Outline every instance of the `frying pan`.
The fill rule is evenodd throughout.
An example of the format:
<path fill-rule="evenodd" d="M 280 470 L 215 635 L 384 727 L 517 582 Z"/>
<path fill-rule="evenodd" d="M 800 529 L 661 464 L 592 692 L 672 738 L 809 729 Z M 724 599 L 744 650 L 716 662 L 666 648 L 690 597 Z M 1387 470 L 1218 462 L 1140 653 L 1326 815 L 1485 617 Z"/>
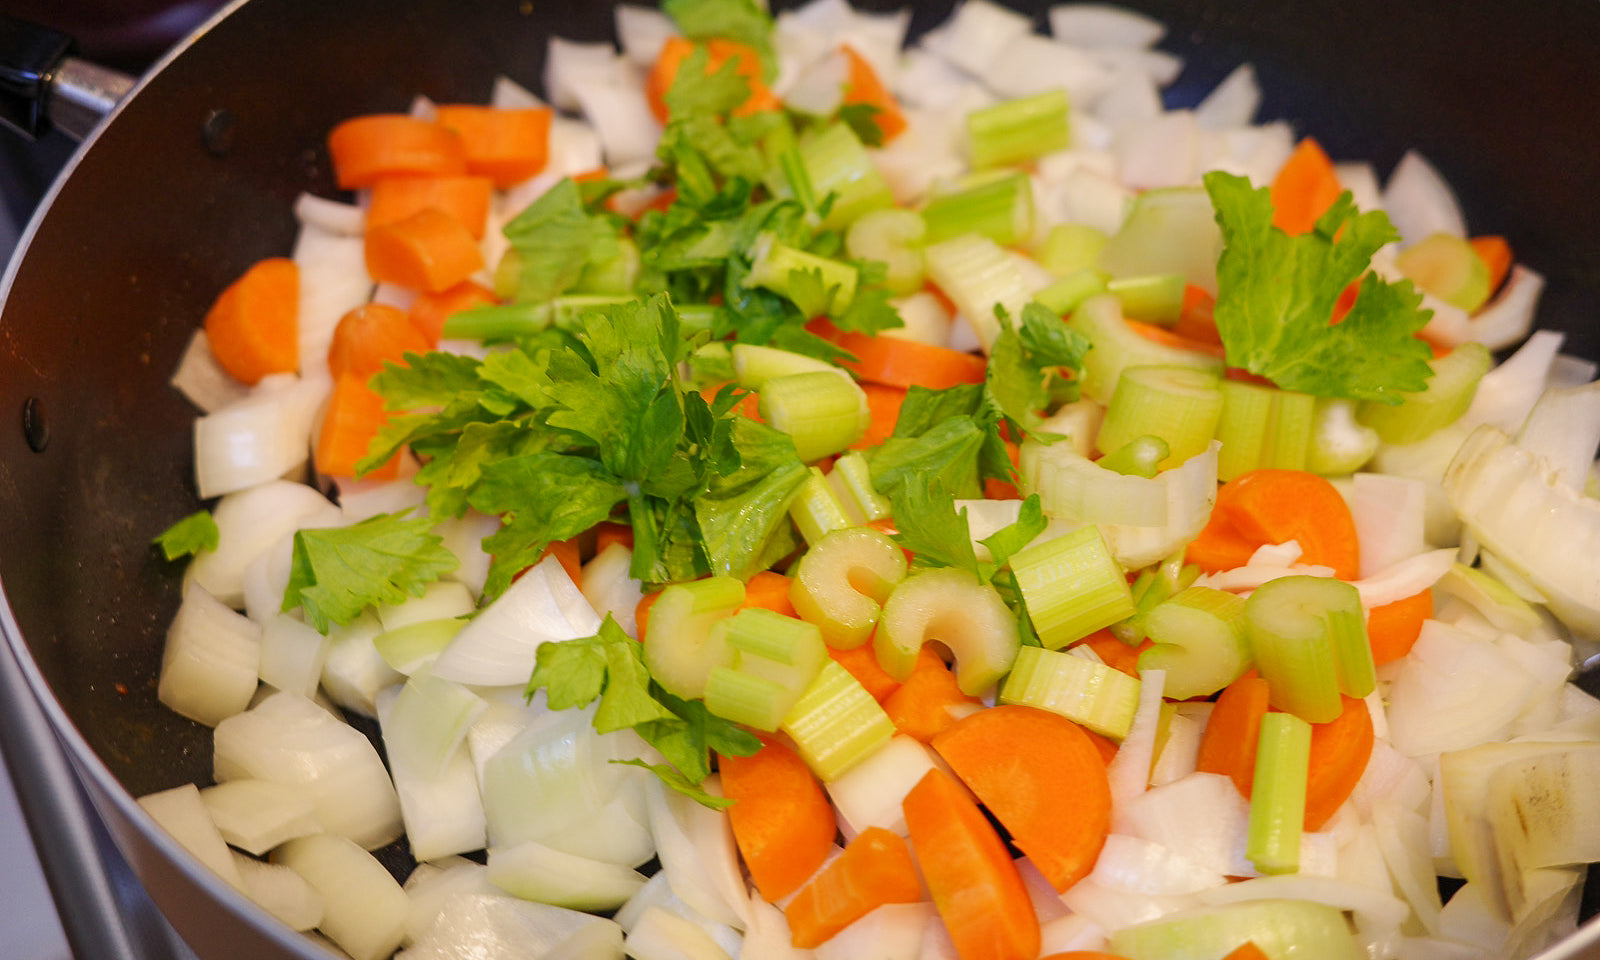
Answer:
<path fill-rule="evenodd" d="M 152 825 L 132 797 L 210 776 L 210 732 L 159 707 L 154 692 L 165 626 L 177 607 L 181 572 L 150 549 L 150 536 L 196 509 L 189 430 L 193 412 L 167 382 L 188 336 L 217 292 L 258 258 L 288 252 L 295 231 L 289 205 L 301 191 L 336 197 L 322 140 L 333 123 L 356 113 L 404 110 L 416 92 L 444 101 L 485 101 L 497 72 L 537 89 L 547 37 L 609 38 L 610 5 L 574 0 L 248 0 L 229 9 L 164 60 L 81 149 L 31 225 L 0 291 L 0 627 L 12 655 L 0 659 L 31 694 L 117 845 L 173 926 L 201 957 L 315 957 L 320 953 L 212 877 Z M 1600 192 L 1593 189 L 1600 135 L 1591 100 L 1600 89 L 1600 2 L 1545 0 L 1512 6 L 1490 0 L 1125 0 L 1171 26 L 1164 46 L 1189 58 L 1170 103 L 1190 106 L 1240 61 L 1254 62 L 1266 92 L 1261 117 L 1282 118 L 1317 136 L 1335 158 L 1370 159 L 1385 174 L 1408 146 L 1419 149 L 1455 184 L 1473 231 L 1506 235 L 1520 258 L 1548 276 L 1541 322 L 1568 333 L 1568 351 L 1600 358 Z M 913 30 L 924 30 L 948 16 L 951 0 L 916 4 Z M 1600 927 L 1590 925 L 1548 957 L 1573 957 L 1600 941 Z M 408 864 L 398 845 L 381 854 L 399 872 Z M 1012 1 L 1042 18 L 1044 0 Z M 869 0 L 864 7 L 895 10 L 901 2 Z"/>

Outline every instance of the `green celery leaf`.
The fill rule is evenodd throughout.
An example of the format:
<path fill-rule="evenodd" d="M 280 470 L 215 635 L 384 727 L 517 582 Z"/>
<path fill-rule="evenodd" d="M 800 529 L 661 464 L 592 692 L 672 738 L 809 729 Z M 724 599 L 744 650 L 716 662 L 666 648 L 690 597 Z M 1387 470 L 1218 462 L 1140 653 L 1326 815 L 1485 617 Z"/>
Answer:
<path fill-rule="evenodd" d="M 893 539 L 914 554 L 916 563 L 921 566 L 948 567 L 969 571 L 980 581 L 986 580 L 973 547 L 966 509 L 957 512 L 954 503 L 955 497 L 934 478 L 912 473 L 891 497 L 891 512 L 897 531 Z"/>
<path fill-rule="evenodd" d="M 650 771 L 655 774 L 662 783 L 673 790 L 694 800 L 707 807 L 719 810 L 725 809 L 733 805 L 734 801 L 729 798 L 715 796 L 701 788 L 697 782 L 692 782 L 675 768 L 667 764 L 652 764 L 639 759 L 613 760 L 609 762 L 639 767 Z"/>
<path fill-rule="evenodd" d="M 665 760 L 693 783 L 698 784 L 710 774 L 710 754 L 712 750 L 724 755 L 748 756 L 760 748 L 760 741 L 741 726 L 711 714 L 702 701 L 681 699 L 660 689 L 658 684 L 654 690 L 656 698 L 674 714 L 674 718 L 641 723 L 635 728 L 643 738 L 660 752 Z"/>
<path fill-rule="evenodd" d="M 1036 494 L 1030 494 L 1022 503 L 1017 521 L 1002 528 L 981 541 L 989 550 L 995 567 L 1005 567 L 1011 556 L 1022 549 L 1045 531 L 1049 520 L 1043 515 L 1040 497 Z"/>
<path fill-rule="evenodd" d="M 552 710 L 586 706 L 598 696 L 601 700 L 593 720 L 594 728 L 602 734 L 652 721 L 672 719 L 674 715 L 651 696 L 649 674 L 643 662 L 640 644 L 628 637 L 608 613 L 596 636 L 542 644 L 538 649 L 536 665 L 527 688 L 527 697 L 542 687 Z"/>
<path fill-rule="evenodd" d="M 442 538 L 432 532 L 433 521 L 427 518 L 407 520 L 392 514 L 381 514 L 345 528 L 303 529 L 294 535 L 290 576 L 282 607 L 285 612 L 301 605 L 308 623 L 326 635 L 332 624 L 348 624 L 371 605 L 400 603 L 409 596 L 421 596 L 426 585 L 458 567 L 457 558 L 442 545 Z"/>
<path fill-rule="evenodd" d="M 505 226 L 504 232 L 512 247 L 521 257 L 514 299 L 521 302 L 542 302 L 550 300 L 573 287 L 597 252 L 603 257 L 615 242 L 616 228 L 604 217 L 591 216 L 585 208 L 579 187 L 568 177 L 560 181 L 537 199 Z"/>
<path fill-rule="evenodd" d="M 757 565 L 774 533 L 789 522 L 788 508 L 809 474 L 795 452 L 792 440 L 784 433 L 743 417 L 733 420 L 732 438 L 740 453 L 740 467 L 726 476 L 714 476 L 706 493 L 695 500 L 695 515 L 703 540 L 703 548 L 713 574 L 726 574 L 746 579 L 762 568 Z"/>
<path fill-rule="evenodd" d="M 868 103 L 857 103 L 843 105 L 838 112 L 838 119 L 849 126 L 866 147 L 882 147 L 884 138 L 884 134 L 876 119 L 877 115 L 882 112 L 881 108 Z"/>
<path fill-rule="evenodd" d="M 1052 378 L 1076 383 L 1061 376 L 1061 370 L 1069 371 L 1075 377 L 1080 374 L 1083 357 L 1090 347 L 1087 338 L 1066 326 L 1046 308 L 1036 302 L 1029 302 L 1022 312 L 1020 326 L 1015 326 L 998 305 L 996 309 L 1001 331 L 992 348 L 984 386 L 999 411 L 1026 435 L 1034 435 L 1042 418 L 1039 411 L 1044 410 L 1057 398 L 1051 388 Z"/>
<path fill-rule="evenodd" d="M 761 58 L 765 79 L 770 82 L 776 75 L 777 60 L 772 41 L 774 22 L 765 5 L 754 0 L 663 0 L 661 7 L 674 21 L 685 36 L 695 40 L 729 39 L 741 42 L 755 49 Z"/>
<path fill-rule="evenodd" d="M 203 510 L 181 519 L 151 541 L 161 549 L 166 559 L 170 561 L 178 558 L 216 549 L 219 541 L 219 530 L 211 514 Z"/>
<path fill-rule="evenodd" d="M 867 454 L 874 484 L 879 491 L 890 497 L 913 476 L 926 476 L 960 499 L 977 499 L 983 495 L 979 479 L 979 459 L 986 443 L 986 430 L 970 416 L 955 416 L 943 420 L 915 438 L 892 437 Z"/>
<path fill-rule="evenodd" d="M 407 354 L 405 366 L 389 363 L 376 375 L 370 385 L 383 396 L 389 409 L 400 410 L 449 405 L 465 394 L 478 395 L 485 391 L 485 385 L 479 378 L 480 361 L 471 357 L 439 352 L 431 352 L 424 355 Z"/>
<path fill-rule="evenodd" d="M 548 544 L 578 535 L 610 516 L 613 507 L 627 499 L 627 489 L 600 462 L 579 456 L 540 452 L 482 463 L 480 482 L 468 493 L 471 506 L 485 513 L 506 515 L 506 522 L 483 543 L 493 558 L 483 594 L 490 599 L 504 591 L 515 574 L 537 560 Z"/>
<path fill-rule="evenodd" d="M 848 307 L 832 319 L 835 326 L 844 331 L 875 334 L 887 329 L 903 327 L 905 322 L 891 302 L 892 298 L 890 291 L 880 288 L 859 288 Z"/>

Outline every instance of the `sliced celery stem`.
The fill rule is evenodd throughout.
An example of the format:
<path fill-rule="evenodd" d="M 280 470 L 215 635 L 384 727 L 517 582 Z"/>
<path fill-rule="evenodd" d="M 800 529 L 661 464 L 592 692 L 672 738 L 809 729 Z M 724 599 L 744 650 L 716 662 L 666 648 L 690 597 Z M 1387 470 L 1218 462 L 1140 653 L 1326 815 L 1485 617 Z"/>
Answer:
<path fill-rule="evenodd" d="M 1423 392 L 1404 394 L 1401 404 L 1389 405 L 1371 401 L 1362 402 L 1358 411 L 1359 421 L 1375 430 L 1384 442 L 1392 444 L 1415 444 L 1460 418 L 1471 404 L 1481 380 L 1494 362 L 1490 351 L 1480 343 L 1466 342 L 1431 363 L 1433 372 Z"/>
<path fill-rule="evenodd" d="M 1088 298 L 1107 292 L 1106 276 L 1094 268 L 1085 268 L 1065 275 L 1034 294 L 1034 299 L 1055 313 L 1064 316 L 1073 312 Z"/>
<path fill-rule="evenodd" d="M 815 544 L 827 533 L 853 526 L 853 522 L 846 509 L 820 468 L 811 466 L 807 480 L 802 486 L 789 508 L 790 516 L 801 536 L 809 544 Z"/>
<path fill-rule="evenodd" d="M 847 308 L 855 295 L 859 273 L 853 265 L 813 254 L 782 242 L 771 232 L 762 232 L 752 246 L 752 265 L 744 280 L 744 285 L 764 288 L 788 299 L 809 317 L 837 315 Z"/>
<path fill-rule="evenodd" d="M 979 696 L 995 684 L 1010 668 L 1022 643 L 1015 617 L 993 586 L 978 581 L 970 572 L 946 567 L 915 572 L 895 586 L 884 604 L 880 625 L 873 637 L 873 650 L 880 666 L 894 678 L 903 681 L 911 676 L 920 648 L 928 641 L 939 641 L 954 654 L 957 685 L 966 695 Z"/>
<path fill-rule="evenodd" d="M 1290 874 L 1299 870 L 1301 836 L 1305 810 L 1311 741 L 1311 725 L 1301 718 L 1289 713 L 1270 712 L 1261 719 L 1249 814 L 1246 855 L 1260 872 L 1267 874 Z"/>
<path fill-rule="evenodd" d="M 1146 639 L 1144 620 L 1149 612 L 1194 584 L 1200 573 L 1198 566 L 1183 564 L 1184 555 L 1180 552 L 1158 564 L 1141 571 L 1131 588 L 1137 612 L 1132 617 L 1113 625 L 1110 629 L 1114 636 L 1131 646 L 1136 646 Z"/>
<path fill-rule="evenodd" d="M 798 148 L 792 146 L 778 155 L 778 164 L 782 174 L 791 191 L 794 198 L 805 210 L 813 212 L 818 209 L 818 200 L 803 158 Z"/>
<path fill-rule="evenodd" d="M 1317 400 L 1309 395 L 1241 381 L 1224 380 L 1220 386 L 1224 401 L 1214 435 L 1223 444 L 1219 454 L 1219 478 L 1225 481 L 1257 468 L 1304 469 L 1308 466 Z"/>
<path fill-rule="evenodd" d="M 1175 273 L 1164 273 L 1115 278 L 1107 282 L 1107 291 L 1121 299 L 1124 314 L 1127 318 L 1169 327 L 1178 321 L 1181 314 L 1186 283 L 1185 276 Z"/>
<path fill-rule="evenodd" d="M 1314 405 L 1312 434 L 1306 469 L 1324 476 L 1341 476 L 1353 473 L 1360 469 L 1376 454 L 1380 441 L 1378 432 L 1357 422 L 1357 402 L 1349 399 L 1317 398 Z"/>
<path fill-rule="evenodd" d="M 1279 390 L 1275 402 L 1274 414 L 1263 459 L 1263 466 L 1278 469 L 1305 469 L 1310 453 L 1316 399 L 1310 395 L 1291 391 Z"/>
<path fill-rule="evenodd" d="M 869 210 L 893 206 L 893 193 L 866 148 L 847 124 L 835 122 L 803 136 L 797 146 L 800 160 L 819 208 L 827 202 L 829 211 L 822 221 L 826 229 L 842 229 Z M 781 159 L 764 180 L 774 196 L 780 199 L 795 198 L 794 190 L 783 170 Z"/>
<path fill-rule="evenodd" d="M 1088 224 L 1060 223 L 1052 226 L 1034 253 L 1036 261 L 1054 276 L 1063 278 L 1082 271 L 1095 268 L 1107 240 L 1106 233 Z"/>
<path fill-rule="evenodd" d="M 1134 438 L 1101 458 L 1098 462 L 1101 467 L 1121 474 L 1153 479 L 1159 471 L 1161 462 L 1169 457 L 1169 446 L 1161 437 L 1147 435 Z"/>
<path fill-rule="evenodd" d="M 865 394 L 843 370 L 830 370 L 781 375 L 767 380 L 760 391 L 758 408 L 761 415 L 771 426 L 790 435 L 802 462 L 808 463 L 842 451 L 864 435 L 869 416 Z"/>
<path fill-rule="evenodd" d="M 820 371 L 836 372 L 838 368 L 820 359 L 772 347 L 734 342 L 729 349 L 733 366 L 739 385 L 748 389 L 758 391 L 773 377 L 791 374 Z"/>
<path fill-rule="evenodd" d="M 714 624 L 711 632 L 733 652 L 730 665 L 713 668 L 708 677 L 705 698 L 707 708 L 716 715 L 773 733 L 819 673 L 827 655 L 819 630 L 810 623 L 761 608 L 748 608 Z"/>
<path fill-rule="evenodd" d="M 1359 593 L 1353 585 L 1332 578 L 1297 575 L 1271 580 L 1253 592 L 1245 604 L 1245 630 L 1256 667 L 1269 684 L 1271 705 L 1317 724 L 1337 719 L 1342 710 L 1341 694 L 1361 698 L 1375 690 L 1375 672 L 1365 630 Z"/>
<path fill-rule="evenodd" d="M 456 313 L 446 320 L 442 333 L 443 338 L 493 341 L 504 341 L 531 334 L 552 325 L 566 326 L 585 311 L 632 301 L 630 296 L 602 294 L 570 294 L 546 303 L 533 304 L 519 303 L 478 307 Z"/>
<path fill-rule="evenodd" d="M 1012 669 L 998 691 L 998 702 L 1031 706 L 1062 715 L 1097 733 L 1117 741 L 1124 739 L 1130 730 L 1139 701 L 1141 682 L 1098 661 L 1068 653 L 1027 646 L 1020 648 Z"/>
<path fill-rule="evenodd" d="M 870 469 L 864 456 L 859 450 L 850 450 L 835 459 L 833 469 L 827 476 L 829 482 L 851 516 L 853 525 L 882 519 L 889 515 L 891 506 L 889 500 L 876 490 L 873 484 Z"/>
<path fill-rule="evenodd" d="M 804 692 L 781 723 L 781 728 L 795 743 L 801 756 L 823 781 L 833 781 L 859 762 L 877 751 L 893 737 L 896 728 L 881 706 L 848 671 L 830 658 L 824 662 L 816 678 Z"/>
<path fill-rule="evenodd" d="M 883 262 L 887 267 L 886 285 L 890 291 L 898 295 L 910 294 L 922 288 L 925 271 L 924 259 L 921 247 L 927 233 L 927 226 L 922 216 L 915 211 L 897 208 L 890 208 L 865 212 L 850 225 L 845 238 L 846 251 L 852 259 Z"/>
<path fill-rule="evenodd" d="M 1141 653 L 1138 662 L 1141 670 L 1160 669 L 1167 671 L 1165 695 L 1175 699 L 1188 699 L 1215 693 L 1244 673 L 1251 663 L 1251 653 L 1243 632 L 1245 600 L 1237 595 L 1208 587 L 1192 586 L 1149 610 L 1142 625 L 1154 645 Z"/>
<path fill-rule="evenodd" d="M 744 583 L 733 576 L 718 576 L 667 586 L 651 607 L 642 650 L 645 662 L 655 680 L 670 693 L 686 699 L 697 699 L 704 696 L 707 677 L 714 668 L 728 665 L 733 654 L 721 635 L 713 632 L 712 627 L 738 610 L 744 599 Z"/>
<path fill-rule="evenodd" d="M 1046 648 L 1056 649 L 1131 616 L 1136 610 L 1124 573 L 1110 552 L 1097 526 L 1089 525 L 1064 535 L 1027 548 L 1011 557 L 1011 567 L 1040 640 Z"/>
<path fill-rule="evenodd" d="M 1069 104 L 1065 91 L 1058 88 L 1038 94 L 1004 102 L 968 113 L 966 124 L 971 165 L 976 169 L 1020 163 L 1069 146 Z"/>
<path fill-rule="evenodd" d="M 842 649 L 856 648 L 867 642 L 879 620 L 882 605 L 895 585 L 905 578 L 908 564 L 903 550 L 886 535 L 869 527 L 853 527 L 832 532 L 818 539 L 797 563 L 789 597 L 800 617 L 818 626 L 827 645 Z"/>
<path fill-rule="evenodd" d="M 1142 436 L 1158 436 L 1168 444 L 1169 452 L 1159 465 L 1161 469 L 1172 468 L 1205 450 L 1216 431 L 1223 404 L 1218 378 L 1210 372 L 1186 367 L 1140 365 L 1125 368 L 1115 388 L 1097 439 L 1097 446 L 1105 453 L 1113 452 Z"/>
<path fill-rule="evenodd" d="M 1135 332 L 1122 316 L 1120 300 L 1108 294 L 1088 298 L 1073 312 L 1067 324 L 1091 340 L 1093 347 L 1085 356 L 1081 382 L 1084 395 L 1103 404 L 1108 404 L 1125 368 L 1132 366 L 1183 366 L 1221 375 L 1223 368 L 1221 360 L 1174 346 L 1156 343 Z"/>
<path fill-rule="evenodd" d="M 1004 246 L 1016 246 L 1033 235 L 1035 212 L 1032 183 L 1028 175 L 1020 171 L 982 182 L 959 191 L 936 197 L 928 202 L 921 214 L 926 226 L 926 242 L 933 243 L 969 234 L 985 236 Z"/>

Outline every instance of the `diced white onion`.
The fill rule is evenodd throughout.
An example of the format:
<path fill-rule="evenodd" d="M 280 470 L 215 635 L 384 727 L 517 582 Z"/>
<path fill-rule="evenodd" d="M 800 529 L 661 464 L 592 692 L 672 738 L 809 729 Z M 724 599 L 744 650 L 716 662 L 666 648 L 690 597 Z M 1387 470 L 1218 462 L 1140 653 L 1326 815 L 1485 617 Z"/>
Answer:
<path fill-rule="evenodd" d="M 1242 63 L 1217 84 L 1195 108 L 1195 120 L 1202 129 L 1222 130 L 1232 127 L 1243 127 L 1251 124 L 1260 105 L 1262 94 L 1253 66 L 1249 63 Z"/>
<path fill-rule="evenodd" d="M 1048 17 L 1051 34 L 1058 39 L 1085 47 L 1142 49 L 1154 46 L 1165 34 L 1166 26 L 1156 19 L 1129 9 L 1101 3 L 1060 3 L 1049 8 Z"/>
<path fill-rule="evenodd" d="M 194 451 L 197 486 L 202 499 L 237 492 L 281 477 L 308 462 L 313 418 L 325 393 L 321 381 L 302 380 L 289 374 L 265 378 L 243 399 L 196 419 L 194 426 Z"/>
<path fill-rule="evenodd" d="M 535 109 L 545 105 L 543 100 L 525 87 L 504 75 L 496 75 L 492 85 L 489 103 L 493 108 L 505 110 Z"/>
<path fill-rule="evenodd" d="M 625 939 L 624 948 L 627 955 L 635 960 L 729 960 L 729 955 L 711 937 L 705 930 L 691 921 L 673 915 L 658 907 L 651 907 L 644 912 Z"/>
<path fill-rule="evenodd" d="M 1452 189 L 1435 168 L 1415 150 L 1408 150 L 1391 173 L 1383 194 L 1383 205 L 1405 244 L 1415 243 L 1437 232 L 1459 238 L 1466 237 L 1465 220 Z"/>
<path fill-rule="evenodd" d="M 558 641 L 593 636 L 599 631 L 600 620 L 556 558 L 550 557 L 530 568 L 463 629 L 434 663 L 435 676 L 468 684 L 498 686 L 526 683 L 535 665 L 537 647 L 545 641 Z"/>
<path fill-rule="evenodd" d="M 362 847 L 340 836 L 322 834 L 291 840 L 273 853 L 273 862 L 285 865 L 304 878 L 321 897 L 324 914 L 318 928 L 355 960 L 382 960 L 393 953 L 403 938 L 409 906 L 405 893 L 383 865 Z"/>
<path fill-rule="evenodd" d="M 238 402 L 248 396 L 250 388 L 236 380 L 223 369 L 212 352 L 204 328 L 200 327 L 194 331 L 170 383 L 184 394 L 187 399 L 204 413 L 210 413 Z"/>
<path fill-rule="evenodd" d="M 491 848 L 488 853 L 487 877 L 491 883 L 508 893 L 527 900 L 591 912 L 611 911 L 621 906 L 644 885 L 646 877 L 634 870 L 614 864 L 573 855 L 530 840 L 512 846 Z"/>
<path fill-rule="evenodd" d="M 365 232 L 365 213 L 358 205 L 328 199 L 304 192 L 295 199 L 294 214 L 301 224 L 313 226 L 323 231 L 341 236 L 358 237 Z"/>
<path fill-rule="evenodd" d="M 1583 489 L 1600 443 L 1600 382 L 1577 387 L 1549 388 L 1543 393 L 1514 439 L 1518 447 L 1538 458 L 1547 466 L 1552 481 L 1577 490 Z"/>
<path fill-rule="evenodd" d="M 392 668 L 377 650 L 373 640 L 383 631 L 381 625 L 372 611 L 366 611 L 349 623 L 332 626 L 328 651 L 323 663 L 321 685 L 331 699 L 340 707 L 367 717 L 376 717 L 376 697 L 384 688 L 404 682 L 405 677 Z"/>
<path fill-rule="evenodd" d="M 1198 866 L 1229 876 L 1252 876 L 1256 871 L 1244 856 L 1245 841 L 1248 825 L 1248 802 L 1239 792 L 1229 777 L 1219 774 L 1196 772 L 1165 785 L 1156 786 L 1125 804 L 1125 832 L 1160 844 Z"/>
<path fill-rule="evenodd" d="M 633 552 L 625 545 L 619 542 L 610 544 L 591 559 L 582 569 L 582 593 L 600 618 L 610 615 L 628 636 L 637 637 L 636 610 L 643 596 L 643 584 L 629 575 Z"/>
<path fill-rule="evenodd" d="M 816 948 L 814 952 L 817 960 L 856 960 L 870 956 L 876 960 L 918 960 L 922 955 L 923 941 L 930 922 L 936 915 L 933 904 L 927 901 L 916 903 L 886 904 L 877 907 Z"/>
<path fill-rule="evenodd" d="M 583 43 L 552 36 L 547 45 L 544 78 L 544 88 L 553 106 L 565 111 L 574 112 L 581 109 L 580 95 L 584 87 L 614 82 L 628 69 L 610 42 Z"/>
<path fill-rule="evenodd" d="M 583 114 L 594 127 L 599 137 L 606 163 L 615 167 L 653 158 L 662 130 L 647 101 L 641 79 L 631 73 L 605 82 L 588 83 L 575 90 Z"/>
<path fill-rule="evenodd" d="M 1141 672 L 1139 703 L 1128 734 L 1119 746 L 1116 755 L 1106 768 L 1113 799 L 1113 831 L 1127 832 L 1125 805 L 1148 790 L 1158 730 L 1166 670 L 1147 670 Z"/>
<path fill-rule="evenodd" d="M 922 46 L 936 53 L 952 64 L 974 75 L 981 75 L 1010 41 L 1031 32 L 1031 22 L 1027 17 L 989 0 L 964 0 L 946 22 L 923 36 Z"/>
<path fill-rule="evenodd" d="M 1413 555 L 1373 575 L 1354 582 L 1364 606 L 1369 609 L 1389 604 L 1414 595 L 1430 587 L 1450 569 L 1455 560 L 1456 550 L 1444 548 Z"/>
<path fill-rule="evenodd" d="M 245 887 L 226 844 L 214 824 L 195 784 L 185 784 L 178 787 L 142 796 L 137 803 L 155 822 L 201 862 L 234 888 L 244 891 Z"/>
<path fill-rule="evenodd" d="M 287 840 L 323 831 L 311 798 L 294 786 L 260 779 L 239 779 L 224 782 L 201 790 L 199 795 L 221 835 L 229 844 L 259 857 Z"/>
<path fill-rule="evenodd" d="M 1107 837 L 1090 877 L 1098 884 L 1106 888 L 1147 895 L 1175 895 L 1192 894 L 1227 883 L 1227 878 L 1223 874 L 1197 865 L 1161 844 L 1125 834 L 1111 833 Z"/>
<path fill-rule="evenodd" d="M 633 4 L 624 3 L 617 6 L 614 15 L 619 44 L 625 57 L 636 66 L 642 69 L 650 69 L 660 57 L 661 50 L 668 39 L 680 35 L 672 19 L 657 9 Z"/>
<path fill-rule="evenodd" d="M 308 223 L 302 226 L 292 255 L 300 274 L 300 293 L 297 323 L 299 342 L 299 368 L 303 377 L 327 371 L 327 353 L 336 324 L 349 311 L 368 302 L 374 284 L 366 272 L 364 242 L 362 236 L 337 233 Z"/>
<path fill-rule="evenodd" d="M 653 779 L 647 785 L 651 830 L 655 837 L 662 867 L 675 894 L 708 919 L 742 930 L 747 924 L 750 897 L 741 874 L 736 847 L 727 817 L 679 793 L 667 789 Z M 718 785 L 715 775 L 702 783 L 702 787 L 717 796 Z"/>
<path fill-rule="evenodd" d="M 273 480 L 266 483 L 223 497 L 211 514 L 219 530 L 218 548 L 197 555 L 188 569 L 187 576 L 230 607 L 240 607 L 244 599 L 244 571 L 256 556 L 282 538 L 307 525 L 321 525 L 337 522 L 337 508 L 313 487 L 289 481 Z"/>
<path fill-rule="evenodd" d="M 511 896 L 463 893 L 448 898 L 431 926 L 401 957 L 405 960 L 523 960 L 532 956 L 545 960 L 623 960 L 623 933 L 614 921 L 578 911 L 520 900 Z"/>
<path fill-rule="evenodd" d="M 900 734 L 836 779 L 824 784 L 831 801 L 852 836 L 874 825 L 904 836 L 909 834 L 900 802 L 936 762 L 929 748 L 911 737 Z"/>
<path fill-rule="evenodd" d="M 260 645 L 259 676 L 261 681 L 279 689 L 310 697 L 316 693 L 330 644 L 328 638 L 292 615 L 280 613 L 268 620 L 261 630 Z"/>
<path fill-rule="evenodd" d="M 223 605 L 195 582 L 186 586 L 179 609 L 168 628 L 159 675 L 157 695 L 160 702 L 178 714 L 210 726 L 245 710 L 256 690 L 260 657 L 260 626 Z"/>
<path fill-rule="evenodd" d="M 1427 620 L 1410 654 L 1399 663 L 1393 677 L 1388 714 L 1391 743 L 1403 753 L 1413 757 L 1459 749 L 1486 741 L 1504 739 L 1534 688 L 1533 678 L 1513 660 L 1494 646 L 1436 621 Z"/>
<path fill-rule="evenodd" d="M 1123 184 L 1136 190 L 1181 186 L 1191 183 L 1196 177 L 1198 169 L 1199 129 L 1193 111 L 1172 110 L 1151 117 L 1132 119 L 1118 126 L 1113 137 L 1113 147 Z"/>
<path fill-rule="evenodd" d="M 1111 82 L 1112 73 L 1101 61 L 1081 50 L 1052 39 L 1029 33 L 1011 38 L 997 53 L 994 59 L 980 75 L 980 79 L 1001 98 L 1019 98 L 1058 89 L 1065 90 L 1071 103 L 1089 103 L 1104 92 Z"/>
<path fill-rule="evenodd" d="M 302 877 L 286 866 L 261 861 L 235 852 L 232 858 L 244 884 L 246 895 L 270 914 L 298 932 L 310 930 L 321 924 L 323 919 L 323 907 L 321 895 Z"/>
<path fill-rule="evenodd" d="M 1370 576 L 1424 549 L 1426 487 L 1420 480 L 1386 474 L 1356 473 L 1352 479 L 1351 513 L 1356 527 L 1360 550 L 1360 575 Z"/>

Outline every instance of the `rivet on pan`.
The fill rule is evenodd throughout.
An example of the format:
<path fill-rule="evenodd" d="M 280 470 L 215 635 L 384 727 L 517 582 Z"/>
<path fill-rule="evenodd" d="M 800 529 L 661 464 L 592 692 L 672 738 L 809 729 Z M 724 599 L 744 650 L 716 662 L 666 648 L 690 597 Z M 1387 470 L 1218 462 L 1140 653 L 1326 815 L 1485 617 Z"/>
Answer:
<path fill-rule="evenodd" d="M 224 156 L 231 151 L 235 138 L 238 117 L 230 110 L 219 108 L 208 112 L 202 126 L 202 141 L 206 150 L 214 156 Z"/>
<path fill-rule="evenodd" d="M 49 440 L 49 427 L 44 408 L 43 401 L 36 397 L 29 397 L 24 401 L 22 409 L 22 426 L 25 439 L 32 452 L 41 453 L 47 448 Z"/>

